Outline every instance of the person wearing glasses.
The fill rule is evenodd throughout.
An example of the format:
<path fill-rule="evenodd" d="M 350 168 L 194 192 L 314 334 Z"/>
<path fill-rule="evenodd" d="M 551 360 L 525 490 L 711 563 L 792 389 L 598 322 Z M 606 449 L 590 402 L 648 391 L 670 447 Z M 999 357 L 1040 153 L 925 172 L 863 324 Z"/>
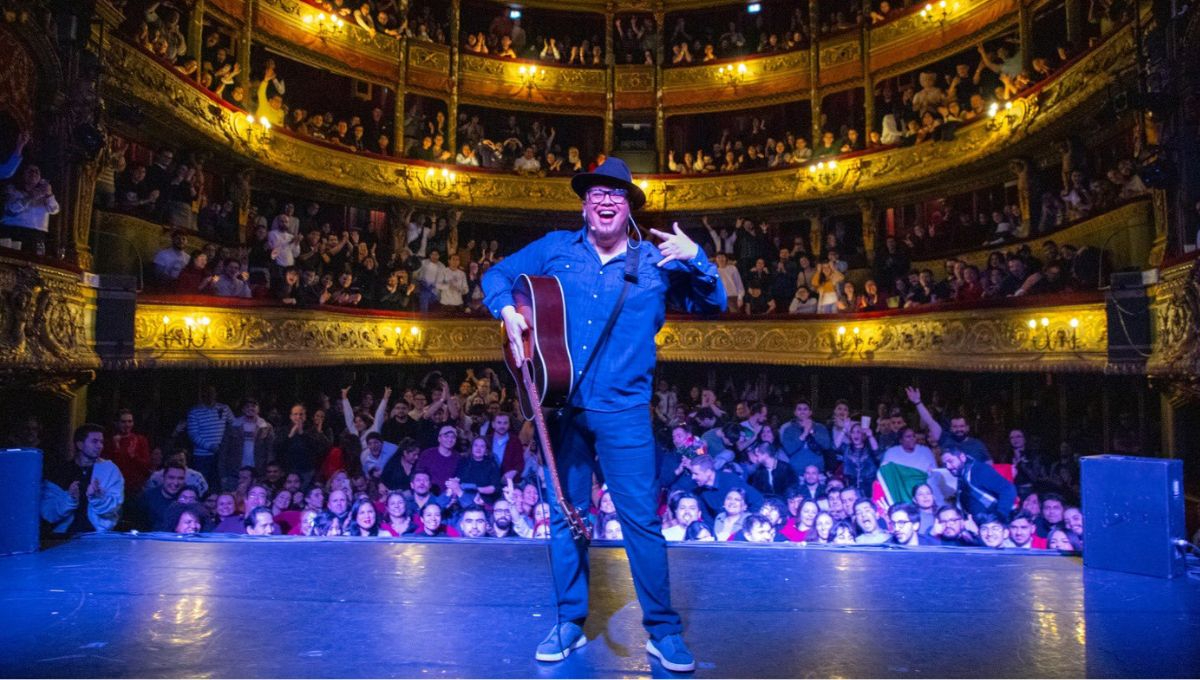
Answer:
<path fill-rule="evenodd" d="M 694 671 L 695 661 L 683 640 L 681 618 L 671 605 L 666 548 L 657 511 L 654 442 L 649 408 L 656 357 L 654 338 L 663 324 L 667 307 L 685 312 L 713 314 L 726 310 L 726 294 L 716 267 L 676 223 L 671 233 L 650 229 L 658 247 L 647 247 L 630 215 L 647 200 L 622 159 L 608 157 L 591 172 L 574 175 L 570 186 L 581 199 L 582 229 L 550 233 L 490 268 L 483 278 L 486 307 L 503 321 L 516 361 L 525 361 L 521 339 L 528 325 L 514 306 L 512 286 L 520 274 L 556 276 L 562 285 L 567 310 L 567 337 L 578 386 L 569 405 L 548 418 L 558 470 L 568 500 L 586 511 L 596 464 L 613 496 L 647 633 L 647 649 L 668 671 Z M 587 544 L 573 538 L 558 503 L 551 503 L 550 551 L 559 613 L 557 624 L 537 648 L 535 658 L 541 661 L 560 661 L 588 642 L 583 627 L 588 611 Z M 626 284 L 626 260 L 633 257 L 635 277 L 610 333 L 585 376 L 582 372 Z"/>
<path fill-rule="evenodd" d="M 891 543 L 908 546 L 929 545 L 942 545 L 942 541 L 937 538 L 919 532 L 920 512 L 915 504 L 905 503 L 898 503 L 888 508 L 888 516 L 892 526 L 891 533 Z"/>

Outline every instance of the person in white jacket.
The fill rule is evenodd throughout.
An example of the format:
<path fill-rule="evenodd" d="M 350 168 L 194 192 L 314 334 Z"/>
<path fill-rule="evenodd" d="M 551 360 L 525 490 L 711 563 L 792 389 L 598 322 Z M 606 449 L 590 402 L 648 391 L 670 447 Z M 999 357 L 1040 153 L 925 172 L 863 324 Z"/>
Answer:
<path fill-rule="evenodd" d="M 74 459 L 55 480 L 43 480 L 40 509 L 42 518 L 53 526 L 54 533 L 63 534 L 111 531 L 118 522 L 124 498 L 124 478 L 116 464 L 100 457 L 104 444 L 104 429 L 98 425 L 85 423 L 76 429 L 73 438 L 75 453 Z"/>
<path fill-rule="evenodd" d="M 460 310 L 464 307 L 464 296 L 469 290 L 466 274 L 461 270 L 459 254 L 452 254 L 449 258 L 449 265 L 440 271 L 436 285 L 439 303 L 443 309 Z"/>
<path fill-rule="evenodd" d="M 728 299 L 728 308 L 732 310 L 741 308 L 745 293 L 743 282 L 737 267 L 729 262 L 726 253 L 717 253 L 716 258 L 717 268 Z"/>

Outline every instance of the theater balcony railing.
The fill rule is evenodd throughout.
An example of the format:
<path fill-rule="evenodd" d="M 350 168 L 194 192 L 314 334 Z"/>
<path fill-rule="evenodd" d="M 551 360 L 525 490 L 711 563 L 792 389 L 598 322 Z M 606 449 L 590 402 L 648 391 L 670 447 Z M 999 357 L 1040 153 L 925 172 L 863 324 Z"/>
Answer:
<path fill-rule="evenodd" d="M 657 175 L 637 178 L 648 194 L 647 212 L 705 212 L 774 205 L 827 207 L 833 202 L 865 197 L 885 199 L 918 188 L 944 185 L 947 177 L 961 179 L 969 167 L 1004 163 L 1018 153 L 1037 153 L 1079 117 L 1093 113 L 1090 104 L 1104 95 L 1134 64 L 1133 27 L 1126 26 L 1050 79 L 1038 85 L 993 118 L 959 128 L 954 140 L 838 158 L 836 169 L 816 174 L 805 168 L 685 177 Z M 180 131 L 192 131 L 192 143 L 207 143 L 211 149 L 239 155 L 268 171 L 356 195 L 365 194 L 385 199 L 493 210 L 528 210 L 576 212 L 579 204 L 566 178 L 540 179 L 453 166 L 435 166 L 343 151 L 278 130 L 266 136 L 247 122 L 246 115 L 180 77 L 169 67 L 120 39 L 105 35 L 103 85 L 106 97 L 119 101 L 141 114 L 136 123 L 143 133 L 157 132 L 163 139 L 179 139 Z"/>
<path fill-rule="evenodd" d="M 862 83 L 864 71 L 876 78 L 887 77 L 937 61 L 1017 26 L 1020 0 L 954 0 L 954 10 L 941 21 L 928 21 L 920 15 L 920 3 L 883 24 L 824 37 L 818 44 L 819 65 L 814 74 L 808 48 L 771 55 L 752 55 L 695 66 L 663 68 L 662 105 L 666 114 L 733 109 L 808 98 L 813 90 L 830 91 Z M 402 41 L 388 35 L 368 33 L 351 22 L 335 27 L 319 20 L 322 11 L 312 3 L 295 0 L 257 0 L 252 17 L 254 40 L 309 64 L 388 86 L 395 82 Z M 491 105 L 505 101 L 518 108 L 603 115 L 605 110 L 605 70 L 536 64 L 541 75 L 536 84 L 518 76 L 512 62 L 462 52 L 460 94 L 466 101 Z M 448 96 L 451 89 L 450 58 L 448 46 L 409 40 L 405 86 L 432 96 Z M 614 89 L 615 110 L 653 109 L 654 97 L 630 97 L 618 76 Z M 232 19 L 245 21 L 245 0 L 208 0 L 209 5 Z M 621 66 L 617 72 L 637 73 L 653 95 L 654 66 Z M 734 84 L 721 68 L 741 68 Z M 604 11 L 603 5 L 583 5 L 581 11 Z"/>
<path fill-rule="evenodd" d="M 886 366 L 968 371 L 1042 372 L 1094 372 L 1106 370 L 1107 343 L 1104 304 L 1099 294 L 1082 294 L 959 307 L 953 305 L 863 314 L 749 319 L 734 317 L 669 319 L 657 338 L 660 357 L 665 361 L 748 363 L 811 366 Z M 169 367 L 207 367 L 240 368 L 333 365 L 353 363 L 499 361 L 500 357 L 500 323 L 489 318 L 435 316 L 339 308 L 299 309 L 254 301 L 142 295 L 139 299 L 135 324 L 135 365 L 140 368 Z"/>

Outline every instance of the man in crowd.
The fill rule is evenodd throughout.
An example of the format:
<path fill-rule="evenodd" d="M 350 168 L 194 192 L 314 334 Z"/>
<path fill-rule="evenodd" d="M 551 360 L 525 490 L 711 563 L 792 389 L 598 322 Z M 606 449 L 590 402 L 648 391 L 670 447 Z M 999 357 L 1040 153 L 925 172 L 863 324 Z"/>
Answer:
<path fill-rule="evenodd" d="M 722 512 L 726 495 L 734 488 L 742 489 L 745 495 L 746 504 L 751 511 L 756 510 L 763 501 L 762 495 L 738 476 L 730 472 L 715 470 L 713 458 L 703 454 L 691 460 L 691 474 L 697 488 L 692 492 L 701 500 L 701 508 L 705 515 L 705 519 L 710 522 Z"/>
<path fill-rule="evenodd" d="M 978 525 L 978 516 L 985 514 L 995 514 L 1003 520 L 1011 514 L 1016 500 L 1016 491 L 1014 485 L 998 473 L 989 463 L 978 461 L 957 450 L 949 449 L 942 452 L 942 460 L 947 470 L 957 479 L 958 487 L 956 495 L 958 505 L 966 516 L 975 517 Z M 1043 501 L 1043 514 L 1046 505 Z"/>
<path fill-rule="evenodd" d="M 163 523 L 169 514 L 167 509 L 178 500 L 180 493 L 183 489 L 186 476 L 186 468 L 174 463 L 165 466 L 163 470 L 163 482 L 161 486 L 146 489 L 138 499 L 138 528 L 144 531 L 171 531 L 175 527 L 168 527 Z"/>
<path fill-rule="evenodd" d="M 826 425 L 813 421 L 811 403 L 801 399 L 795 406 L 793 419 L 779 429 L 779 439 L 781 447 L 787 455 L 791 466 L 800 476 L 808 465 L 816 465 L 819 471 L 825 471 L 825 452 L 832 448 L 832 438 Z"/>
<path fill-rule="evenodd" d="M 470 538 L 475 539 L 487 537 L 488 522 L 485 510 L 477 506 L 471 506 L 463 509 L 459 522 L 459 531 L 464 538 Z"/>
<path fill-rule="evenodd" d="M 244 515 L 233 515 L 225 519 L 213 529 L 213 533 L 246 534 L 249 527 L 258 525 L 257 520 L 253 518 L 253 514 L 256 509 L 266 509 L 270 522 L 270 512 L 268 508 L 270 503 L 268 488 L 264 484 L 253 483 L 247 489 L 243 501 Z M 330 507 L 332 511 L 333 493 L 341 492 L 340 488 L 335 490 L 330 496 Z"/>
<path fill-rule="evenodd" d="M 788 491 L 798 480 L 795 470 L 789 465 L 780 465 L 780 461 L 775 456 L 773 450 L 764 447 L 750 451 L 751 462 L 758 466 L 750 475 L 748 481 L 750 485 L 765 496 L 786 497 Z M 808 466 L 807 470 L 815 466 Z"/>
<path fill-rule="evenodd" d="M 273 520 L 270 508 L 263 506 L 252 507 L 243 520 L 243 529 L 241 533 L 252 536 L 271 536 L 279 533 L 278 529 Z"/>
<path fill-rule="evenodd" d="M 699 500 L 694 494 L 685 492 L 676 496 L 673 500 L 672 512 L 676 521 L 672 526 L 664 526 L 662 532 L 667 541 L 684 541 L 687 527 L 701 518 L 702 514 Z"/>
<path fill-rule="evenodd" d="M 934 525 L 931 529 L 930 536 L 939 540 L 941 545 L 967 547 L 979 545 L 978 537 L 966 530 L 964 517 L 957 507 L 946 505 L 938 509 Z"/>
<path fill-rule="evenodd" d="M 876 545 L 889 542 L 892 537 L 888 531 L 879 525 L 879 517 L 872 501 L 864 498 L 856 500 L 852 506 L 854 519 L 859 529 L 859 533 L 855 538 L 855 543 L 860 544 Z"/>
<path fill-rule="evenodd" d="M 524 449 L 520 439 L 511 432 L 511 417 L 509 413 L 499 412 L 492 417 L 489 435 L 489 449 L 500 468 L 502 476 L 510 479 L 520 474 L 524 467 Z"/>
<path fill-rule="evenodd" d="M 77 428 L 73 435 L 74 458 L 57 472 L 52 470 L 49 478 L 43 481 L 41 497 L 41 517 L 52 525 L 55 534 L 73 534 L 83 532 L 102 532 L 112 530 L 120 518 L 121 507 L 124 500 L 124 480 L 118 467 L 113 462 L 100 458 L 104 445 L 103 427 L 88 423 Z"/>
<path fill-rule="evenodd" d="M 942 450 L 953 447 L 965 453 L 972 458 L 978 461 L 990 462 L 991 456 L 985 444 L 980 440 L 970 436 L 970 427 L 965 417 L 959 416 L 953 416 L 950 421 L 950 427 L 948 431 L 943 429 L 941 425 L 932 415 L 927 407 L 922 403 L 920 390 L 908 386 L 906 393 L 910 402 L 914 404 L 919 415 L 928 430 L 930 441 L 936 441 Z"/>
<path fill-rule="evenodd" d="M 133 495 L 140 493 L 145 483 L 152 473 L 151 450 L 147 437 L 134 431 L 135 417 L 130 409 L 122 409 L 118 412 L 115 432 L 107 441 L 103 457 L 113 461 L 121 471 L 125 481 L 128 494 Z"/>
<path fill-rule="evenodd" d="M 444 489 L 446 481 L 455 475 L 460 458 L 455 448 L 457 441 L 457 429 L 452 425 L 443 425 L 438 432 L 438 441 L 437 446 L 429 448 L 421 452 L 416 465 L 416 471 L 427 473 L 435 492 L 440 494 Z"/>
<path fill-rule="evenodd" d="M 907 546 L 930 545 L 941 545 L 941 540 L 919 532 L 920 514 L 915 505 L 908 503 L 902 503 L 891 506 L 888 510 L 888 516 L 892 526 L 892 543 Z"/>
<path fill-rule="evenodd" d="M 1035 549 L 1047 549 L 1047 540 L 1036 536 L 1035 529 L 1034 517 L 1026 512 L 1022 511 L 1015 515 L 1008 524 L 1008 538 L 1005 542 L 1003 547 L 1010 548 Z"/>
<path fill-rule="evenodd" d="M 201 390 L 200 403 L 189 411 L 187 417 L 187 432 L 192 444 L 193 466 L 203 475 L 210 486 L 220 488 L 220 482 L 217 466 L 217 457 L 229 426 L 234 420 L 233 413 L 227 405 L 216 401 L 216 389 L 211 385 L 206 385 Z"/>
<path fill-rule="evenodd" d="M 171 284 L 176 280 L 185 267 L 189 264 L 191 257 L 186 248 L 186 237 L 179 231 L 172 231 L 170 237 L 170 246 L 164 248 L 156 253 L 153 258 L 155 278 L 162 284 Z"/>

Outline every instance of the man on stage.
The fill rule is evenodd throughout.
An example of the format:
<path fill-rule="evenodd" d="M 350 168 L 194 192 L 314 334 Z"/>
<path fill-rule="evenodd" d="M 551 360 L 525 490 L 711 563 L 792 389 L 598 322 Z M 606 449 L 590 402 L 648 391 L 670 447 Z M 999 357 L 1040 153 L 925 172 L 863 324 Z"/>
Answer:
<path fill-rule="evenodd" d="M 582 200 L 583 230 L 551 232 L 488 270 L 482 281 L 488 310 L 503 320 L 515 358 L 525 360 L 520 334 L 529 327 L 514 306 L 512 287 L 519 274 L 555 276 L 561 281 L 567 310 L 568 340 L 577 387 L 568 406 L 552 415 L 549 425 L 565 496 L 585 510 L 597 461 L 615 503 L 649 642 L 646 649 L 670 671 L 694 671 L 695 660 L 681 638 L 681 618 L 671 605 L 666 548 L 657 513 L 655 456 L 649 409 L 655 360 L 655 336 L 663 324 L 667 303 L 678 310 L 710 314 L 725 311 L 726 297 L 716 268 L 676 224 L 672 233 L 650 230 L 661 241 L 655 249 L 642 243 L 629 214 L 644 205 L 645 197 L 622 160 L 610 157 L 592 172 L 573 176 L 572 187 Z M 560 620 L 536 650 L 539 661 L 559 661 L 588 642 L 582 628 L 588 613 L 587 542 L 574 539 L 558 503 L 551 502 L 551 557 Z M 606 340 L 600 336 L 627 282 L 627 258 L 633 258 L 627 294 Z M 590 354 L 599 348 L 600 354 L 584 373 Z"/>

